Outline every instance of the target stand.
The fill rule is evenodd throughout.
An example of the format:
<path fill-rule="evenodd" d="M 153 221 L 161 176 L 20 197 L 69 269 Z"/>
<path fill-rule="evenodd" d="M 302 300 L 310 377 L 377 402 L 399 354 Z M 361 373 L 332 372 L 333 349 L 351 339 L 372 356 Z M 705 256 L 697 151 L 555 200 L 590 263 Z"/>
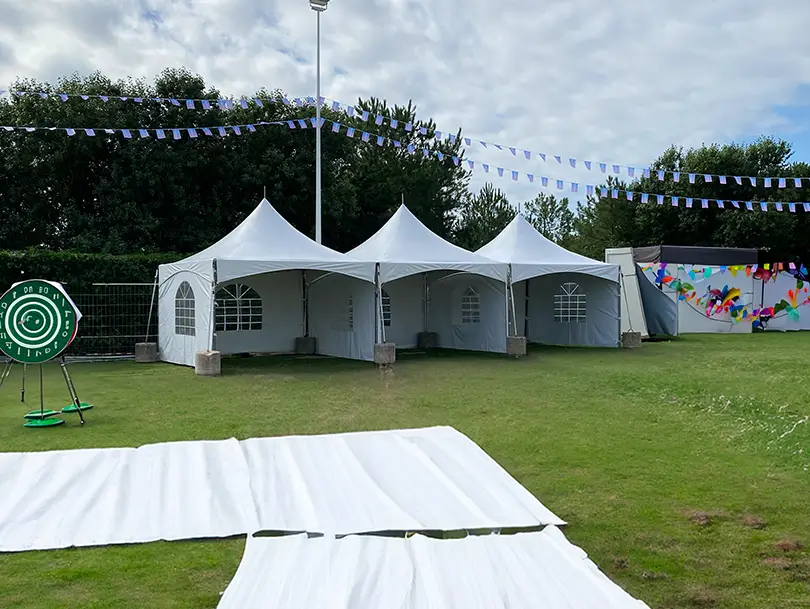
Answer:
<path fill-rule="evenodd" d="M 0 373 L 0 389 L 10 375 L 14 364 L 22 364 L 21 402 L 25 404 L 25 384 L 28 365 L 37 365 L 39 369 L 39 387 L 40 407 L 25 414 L 25 427 L 33 428 L 52 427 L 64 424 L 65 420 L 57 417 L 61 414 L 78 414 L 82 425 L 85 421 L 82 412 L 93 408 L 92 404 L 80 401 L 69 373 L 63 353 L 76 337 L 81 313 L 66 292 L 61 284 L 43 280 L 28 280 L 13 285 L 0 299 L 0 352 L 9 358 Z M 58 411 L 45 409 L 43 387 L 43 364 L 59 357 L 60 368 L 72 403 Z"/>

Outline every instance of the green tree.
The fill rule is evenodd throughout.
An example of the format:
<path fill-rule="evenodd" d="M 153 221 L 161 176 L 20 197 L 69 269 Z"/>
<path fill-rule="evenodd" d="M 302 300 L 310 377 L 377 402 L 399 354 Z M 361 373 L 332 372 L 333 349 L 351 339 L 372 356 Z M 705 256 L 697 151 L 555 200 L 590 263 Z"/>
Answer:
<path fill-rule="evenodd" d="M 456 244 L 471 251 L 475 251 L 496 237 L 515 216 L 515 211 L 502 191 L 487 182 L 477 194 L 466 196 L 462 203 L 453 229 L 453 239 Z"/>
<path fill-rule="evenodd" d="M 432 120 L 423 121 L 416 118 L 416 106 L 409 102 L 406 106 L 389 106 L 383 101 L 372 98 L 368 100 L 359 100 L 355 107 L 361 112 L 369 112 L 368 122 L 359 117 L 345 117 L 341 122 L 356 129 L 354 140 L 362 140 L 364 132 L 370 134 L 366 143 L 360 142 L 343 158 L 358 198 L 354 216 L 346 220 L 346 230 L 338 246 L 345 251 L 359 244 L 381 227 L 399 207 L 403 199 L 407 207 L 430 229 L 446 239 L 452 231 L 454 215 L 462 204 L 467 191 L 469 172 L 462 167 L 463 155 L 459 131 L 453 144 L 445 136 L 439 142 L 436 137 L 436 126 Z M 323 136 L 346 140 L 345 135 L 333 135 L 329 129 Z M 384 118 L 381 125 L 376 125 L 374 118 L 378 115 Z M 377 145 L 377 136 L 383 137 L 382 145 Z M 397 128 L 391 126 L 392 120 L 397 122 Z M 409 130 L 404 127 L 409 124 L 413 127 Z"/>
<path fill-rule="evenodd" d="M 795 189 L 790 179 L 786 188 L 764 187 L 763 177 L 803 177 L 807 175 L 807 166 L 790 164 L 791 148 L 786 141 L 762 138 L 749 144 L 710 145 L 687 150 L 671 147 L 652 164 L 649 177 L 641 177 L 628 184 L 609 178 L 607 183 L 608 197 L 601 197 L 599 189 L 580 206 L 576 223 L 578 251 L 590 256 L 602 256 L 606 247 L 635 246 L 664 244 L 768 248 L 775 259 L 807 255 L 807 247 L 803 244 L 804 214 L 770 211 L 766 213 L 733 208 L 729 201 L 806 201 L 810 195 L 810 188 Z M 659 206 L 652 196 L 648 203 L 640 203 L 640 192 L 667 195 L 664 204 Z M 703 178 L 705 174 L 729 176 L 724 185 L 716 177 L 709 183 Z M 628 201 L 624 192 L 613 198 L 612 190 L 634 192 L 633 201 Z M 679 206 L 671 206 L 672 195 L 680 197 Z M 708 209 L 702 208 L 702 199 L 712 199 Z M 716 199 L 725 200 L 725 209 L 718 209 Z M 691 210 L 685 206 L 687 196 L 693 201 Z M 666 171 L 663 181 L 658 178 L 658 170 Z M 757 178 L 755 187 L 749 177 Z M 680 174 L 676 182 L 673 172 Z M 736 177 L 744 178 L 738 185 Z"/>
<path fill-rule="evenodd" d="M 310 122 L 315 109 L 282 103 L 282 91 L 260 90 L 255 96 L 270 101 L 261 105 L 234 103 L 224 110 L 215 102 L 224 96 L 186 69 L 167 69 L 152 83 L 129 80 L 113 81 L 98 72 L 84 78 L 74 74 L 53 84 L 19 80 L 12 89 L 48 93 L 0 100 L 0 124 L 40 127 L 196 128 L 198 137 L 174 139 L 170 131 L 162 141 L 134 136 L 130 139 L 96 129 L 95 137 L 46 131 L 0 133 L 0 212 L 7 221 L 0 225 L 0 240 L 6 248 L 42 247 L 90 252 L 125 253 L 137 251 L 196 251 L 213 243 L 251 212 L 264 192 L 281 214 L 301 231 L 314 237 L 315 211 L 315 130 Z M 360 108 L 388 119 L 380 125 L 325 108 L 323 118 L 341 124 L 341 134 L 333 133 L 328 122 L 323 129 L 322 152 L 324 244 L 344 251 L 363 241 L 388 218 L 404 195 L 409 206 L 434 232 L 449 236 L 453 216 L 466 192 L 468 173 L 462 168 L 460 142 L 437 141 L 433 121 L 417 121 L 413 105 L 391 108 L 374 99 L 358 102 Z M 204 135 L 201 129 L 233 124 L 255 126 L 255 132 L 224 137 Z M 143 101 L 60 99 L 50 94 L 58 93 L 136 97 Z M 399 148 L 386 141 L 383 147 L 360 141 L 363 130 L 400 142 Z M 184 109 L 184 99 L 207 99 L 211 108 Z M 412 131 L 390 127 L 391 118 L 414 125 Z M 285 125 L 260 125 L 261 122 L 293 121 L 294 130 Z M 354 140 L 345 136 L 347 125 L 358 129 Z M 156 102 L 153 97 L 179 101 Z M 302 129 L 297 119 L 307 120 Z"/>
<path fill-rule="evenodd" d="M 575 214 L 570 207 L 568 198 L 557 199 L 553 194 L 539 193 L 534 199 L 524 204 L 523 213 L 527 220 L 540 232 L 550 240 L 564 247 L 570 246 L 574 237 Z"/>

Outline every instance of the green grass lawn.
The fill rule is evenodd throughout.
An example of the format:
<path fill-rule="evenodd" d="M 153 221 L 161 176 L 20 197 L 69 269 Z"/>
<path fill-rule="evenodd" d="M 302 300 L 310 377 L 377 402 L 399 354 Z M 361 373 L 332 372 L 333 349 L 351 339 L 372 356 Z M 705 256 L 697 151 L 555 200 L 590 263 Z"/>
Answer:
<path fill-rule="evenodd" d="M 97 404 L 83 429 L 73 416 L 65 426 L 47 430 L 24 430 L 22 416 L 38 399 L 33 373 L 29 375 L 28 407 L 19 404 L 19 368 L 0 393 L 0 450 L 10 451 L 138 445 L 168 440 L 236 438 L 443 425 L 451 425 L 471 437 L 554 512 L 569 522 L 567 537 L 584 549 L 609 576 L 654 608 L 794 608 L 810 606 L 810 554 L 794 543 L 810 544 L 810 421 L 810 389 L 805 358 L 810 346 L 810 333 L 691 337 L 672 342 L 646 344 L 639 350 L 542 349 L 519 361 L 496 356 L 449 354 L 403 356 L 387 378 L 369 364 L 330 360 L 285 358 L 228 360 L 219 379 L 198 378 L 186 368 L 129 363 L 75 364 L 71 368 L 81 399 Z M 1 608 L 214 608 L 240 561 L 244 539 L 165 543 L 0 555 L 0 604 Z M 56 366 L 46 370 L 46 407 L 56 408 L 68 403 Z"/>

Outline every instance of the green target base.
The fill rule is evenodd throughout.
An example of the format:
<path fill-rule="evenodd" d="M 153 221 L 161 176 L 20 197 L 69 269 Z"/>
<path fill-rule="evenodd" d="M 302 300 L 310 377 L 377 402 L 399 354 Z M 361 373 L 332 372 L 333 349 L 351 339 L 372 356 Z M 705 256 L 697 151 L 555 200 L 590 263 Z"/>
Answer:
<path fill-rule="evenodd" d="M 60 412 L 51 410 L 32 410 L 23 417 L 28 420 L 43 420 L 60 414 Z"/>
<path fill-rule="evenodd" d="M 85 402 L 80 402 L 80 408 L 77 408 L 75 404 L 72 404 L 61 409 L 61 414 L 69 414 L 78 412 L 78 410 L 85 411 L 93 408 L 93 405 Z"/>
<path fill-rule="evenodd" d="M 48 418 L 42 419 L 30 420 L 25 423 L 23 427 L 32 428 L 40 428 L 53 427 L 61 425 L 65 423 L 65 421 L 61 419 Z"/>

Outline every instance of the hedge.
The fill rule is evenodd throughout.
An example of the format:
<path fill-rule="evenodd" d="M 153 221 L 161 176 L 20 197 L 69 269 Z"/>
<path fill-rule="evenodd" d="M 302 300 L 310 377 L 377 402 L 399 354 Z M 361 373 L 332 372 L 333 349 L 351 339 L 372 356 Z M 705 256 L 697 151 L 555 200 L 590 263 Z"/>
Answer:
<path fill-rule="evenodd" d="M 41 279 L 62 282 L 68 291 L 74 293 L 86 289 L 93 283 L 153 283 L 158 265 L 179 260 L 183 255 L 165 253 L 124 255 L 92 254 L 41 250 L 11 251 L 0 250 L 0 294 L 15 282 L 27 279 Z"/>

